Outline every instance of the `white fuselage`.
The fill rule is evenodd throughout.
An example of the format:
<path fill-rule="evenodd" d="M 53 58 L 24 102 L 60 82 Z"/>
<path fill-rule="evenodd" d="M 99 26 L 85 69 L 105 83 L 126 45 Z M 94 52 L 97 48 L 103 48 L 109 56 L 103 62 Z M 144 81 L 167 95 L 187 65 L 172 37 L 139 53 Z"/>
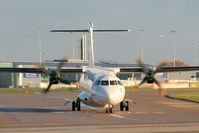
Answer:
<path fill-rule="evenodd" d="M 88 105 L 93 106 L 97 106 L 101 107 L 112 106 L 119 104 L 120 102 L 124 100 L 125 96 L 125 89 L 123 85 L 121 83 L 120 79 L 116 77 L 116 73 L 112 67 L 112 69 L 98 68 L 89 68 L 91 69 L 87 69 L 80 79 L 80 88 L 82 92 L 80 93 L 79 97 L 82 102 Z"/>

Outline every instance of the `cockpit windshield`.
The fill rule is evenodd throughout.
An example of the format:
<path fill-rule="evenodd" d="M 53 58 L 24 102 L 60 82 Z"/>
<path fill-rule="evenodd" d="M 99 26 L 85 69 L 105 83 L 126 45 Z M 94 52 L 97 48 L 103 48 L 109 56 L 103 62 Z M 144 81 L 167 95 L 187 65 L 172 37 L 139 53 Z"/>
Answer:
<path fill-rule="evenodd" d="M 108 80 L 102 80 L 100 84 L 101 85 L 109 85 L 109 84 Z"/>
<path fill-rule="evenodd" d="M 120 85 L 122 85 L 122 84 L 119 80 L 116 82 Z"/>
<path fill-rule="evenodd" d="M 101 85 L 105 86 L 106 84 L 106 86 L 111 85 L 122 85 L 120 81 L 118 80 L 109 80 L 111 81 L 107 80 L 100 80 L 102 81 L 97 81 L 96 85 Z"/>
<path fill-rule="evenodd" d="M 117 81 L 110 81 L 110 85 L 118 85 Z"/>
<path fill-rule="evenodd" d="M 99 80 L 95 82 L 95 85 L 99 86 L 100 85 L 104 86 L 115 85 L 122 85 L 121 81 L 119 80 L 105 80 L 101 79 L 103 80 Z"/>

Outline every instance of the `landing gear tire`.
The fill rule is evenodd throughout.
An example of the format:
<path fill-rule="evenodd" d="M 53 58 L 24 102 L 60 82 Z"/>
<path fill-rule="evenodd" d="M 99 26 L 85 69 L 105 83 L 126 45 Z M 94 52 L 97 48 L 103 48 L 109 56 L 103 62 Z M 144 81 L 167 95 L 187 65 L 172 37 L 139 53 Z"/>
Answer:
<path fill-rule="evenodd" d="M 110 105 L 107 109 L 106 107 L 106 113 L 109 113 L 107 114 L 113 113 L 113 106 Z"/>
<path fill-rule="evenodd" d="M 113 109 L 111 107 L 109 110 L 110 113 L 113 113 Z"/>
<path fill-rule="evenodd" d="M 74 100 L 72 103 L 72 111 L 75 111 L 76 109 L 76 102 Z"/>
<path fill-rule="evenodd" d="M 81 109 L 81 102 L 79 98 L 78 98 L 76 102 L 77 111 L 80 111 Z"/>
<path fill-rule="evenodd" d="M 106 110 L 106 113 L 109 113 L 108 107 Z"/>
<path fill-rule="evenodd" d="M 129 111 L 129 102 L 127 100 L 126 103 L 125 110 L 128 111 Z"/>
<path fill-rule="evenodd" d="M 81 109 L 81 102 L 79 98 L 77 100 L 72 102 L 72 111 L 77 111 L 75 110 L 80 111 Z"/>
<path fill-rule="evenodd" d="M 113 113 L 113 109 L 111 108 L 107 108 L 106 111 L 106 113 L 111 114 L 109 113 Z"/>
<path fill-rule="evenodd" d="M 120 102 L 120 111 L 124 111 L 125 108 L 125 111 L 129 111 L 129 102 L 127 101 L 124 101 Z"/>
<path fill-rule="evenodd" d="M 124 110 L 124 106 L 123 102 L 124 101 L 120 102 L 120 111 L 123 111 Z"/>

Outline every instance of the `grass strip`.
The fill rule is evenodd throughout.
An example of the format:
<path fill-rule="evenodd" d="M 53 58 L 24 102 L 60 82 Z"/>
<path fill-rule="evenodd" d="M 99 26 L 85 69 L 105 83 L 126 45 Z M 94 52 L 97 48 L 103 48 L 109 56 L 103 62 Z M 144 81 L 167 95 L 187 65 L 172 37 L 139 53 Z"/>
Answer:
<path fill-rule="evenodd" d="M 130 87 L 126 87 L 126 90 L 129 91 L 145 91 L 156 90 L 158 89 L 149 88 L 145 88 L 144 87 L 142 88 L 143 87 L 139 88 L 132 86 Z M 199 88 L 165 88 L 166 91 L 182 91 L 195 90 L 199 90 Z"/>
<path fill-rule="evenodd" d="M 166 97 L 174 99 L 183 100 L 192 102 L 199 103 L 199 92 L 190 92 L 188 93 L 180 93 L 167 95 Z"/>

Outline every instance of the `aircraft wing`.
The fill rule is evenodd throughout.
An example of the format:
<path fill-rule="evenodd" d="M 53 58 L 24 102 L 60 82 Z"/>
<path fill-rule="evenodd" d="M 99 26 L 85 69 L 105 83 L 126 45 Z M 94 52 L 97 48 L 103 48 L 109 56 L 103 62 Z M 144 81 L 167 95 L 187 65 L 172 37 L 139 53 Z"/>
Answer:
<path fill-rule="evenodd" d="M 0 67 L 0 72 L 9 72 L 24 73 L 45 73 L 47 71 L 49 71 L 43 68 L 14 68 L 10 67 L 12 68 L 4 67 Z M 83 72 L 83 69 L 80 68 L 80 69 L 73 68 L 75 69 L 71 68 L 69 69 L 61 69 L 60 72 L 63 73 L 79 73 Z"/>
<path fill-rule="evenodd" d="M 138 67 L 134 67 L 130 68 L 120 68 L 120 73 L 130 73 L 133 72 L 131 73 L 138 72 L 143 72 L 142 68 Z"/>
<path fill-rule="evenodd" d="M 43 73 L 45 69 L 41 68 L 18 68 L 10 67 L 12 68 L 4 67 L 0 67 L 0 72 L 11 72 L 26 73 Z"/>
<path fill-rule="evenodd" d="M 157 71 L 160 72 L 174 72 L 187 71 L 199 71 L 199 66 L 186 66 L 182 67 L 162 67 Z"/>
<path fill-rule="evenodd" d="M 163 72 L 176 72 L 191 71 L 199 71 L 199 66 L 185 66 L 183 67 L 164 67 L 158 68 L 158 71 L 156 71 L 160 73 Z M 130 68 L 126 67 L 128 68 L 123 67 L 125 68 L 120 68 L 120 73 L 132 73 L 130 72 L 134 73 L 136 72 L 140 73 L 138 72 L 143 72 L 143 69 L 140 67 L 134 67 Z"/>
<path fill-rule="evenodd" d="M 69 69 L 61 69 L 60 72 L 63 73 L 82 73 L 83 71 L 83 69 L 79 68 L 80 69 L 76 68 L 73 68 Z"/>
<path fill-rule="evenodd" d="M 47 71 L 46 69 L 42 68 L 23 68 L 7 67 L 0 67 L 0 72 L 8 72 L 25 73 L 43 73 Z M 158 69 L 158 72 L 172 72 L 189 71 L 199 71 L 199 66 L 187 66 L 183 67 L 162 67 Z M 140 67 L 125 67 L 127 68 L 123 67 L 125 68 L 120 68 L 120 73 L 136 73 L 143 72 L 143 69 Z M 69 68 L 65 69 L 61 69 L 60 72 L 63 73 L 82 73 L 83 71 L 83 69 L 81 68 Z"/>

